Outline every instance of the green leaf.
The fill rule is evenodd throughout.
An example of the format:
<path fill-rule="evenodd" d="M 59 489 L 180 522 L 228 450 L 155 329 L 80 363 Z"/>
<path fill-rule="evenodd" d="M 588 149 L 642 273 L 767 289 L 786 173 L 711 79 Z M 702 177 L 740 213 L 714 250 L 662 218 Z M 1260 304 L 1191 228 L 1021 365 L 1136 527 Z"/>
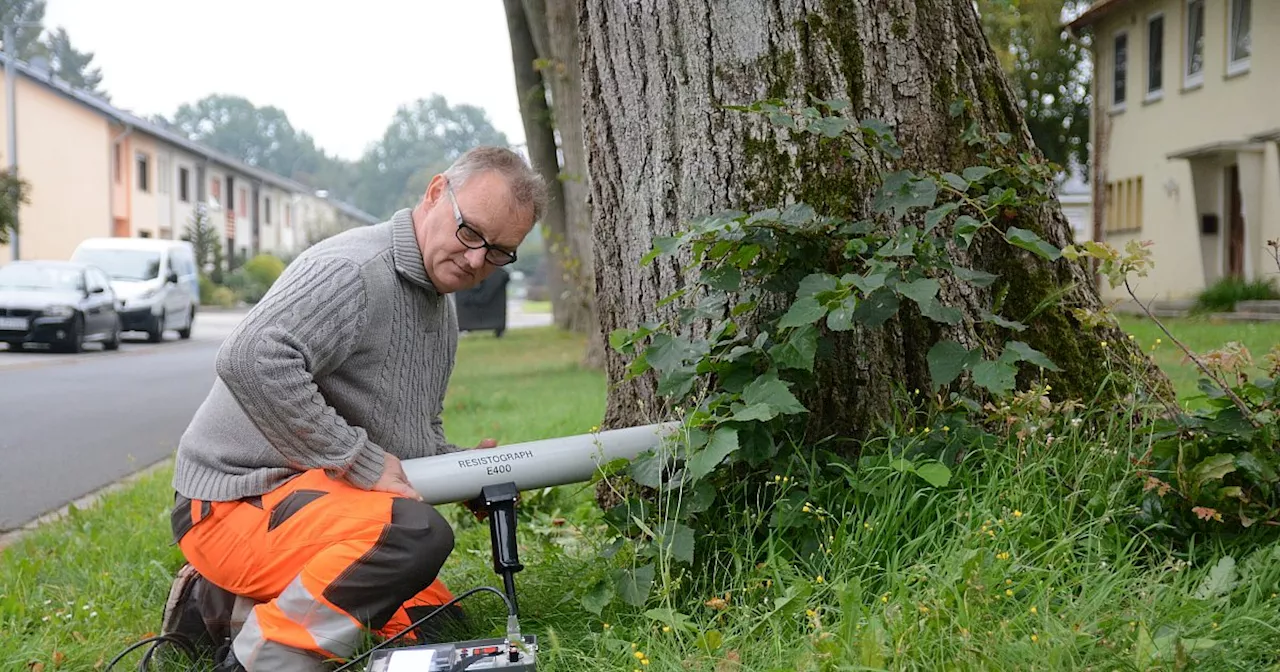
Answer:
<path fill-rule="evenodd" d="M 924 480 L 935 487 L 944 487 L 949 484 L 951 476 L 951 470 L 941 463 L 935 461 L 919 465 L 915 467 L 915 473 Z"/>
<path fill-rule="evenodd" d="M 614 575 L 618 593 L 626 603 L 636 607 L 642 607 L 647 600 L 651 589 L 655 572 L 653 564 L 649 564 L 635 569 L 623 569 L 615 570 Z"/>
<path fill-rule="evenodd" d="M 924 304 L 920 304 L 920 309 L 921 315 L 937 322 L 950 325 L 958 324 L 963 318 L 962 313 L 956 308 L 942 305 L 935 297 Z"/>
<path fill-rule="evenodd" d="M 949 106 L 949 115 L 953 118 L 957 117 L 962 114 L 966 106 L 966 100 L 960 99 L 952 102 Z"/>
<path fill-rule="evenodd" d="M 962 171 L 963 178 L 970 183 L 979 181 L 996 171 L 994 169 L 986 166 L 974 166 L 966 168 Z"/>
<path fill-rule="evenodd" d="M 662 526 L 660 537 L 661 545 L 665 552 L 669 552 L 671 557 L 686 564 L 692 563 L 694 554 L 694 531 L 686 525 L 673 521 L 669 521 Z"/>
<path fill-rule="evenodd" d="M 941 286 L 937 280 L 930 278 L 922 278 L 911 282 L 899 284 L 896 288 L 900 294 L 912 300 L 922 306 L 935 298 Z"/>
<path fill-rule="evenodd" d="M 659 256 L 667 254 L 676 249 L 678 242 L 678 238 L 667 236 L 659 236 L 653 239 L 653 248 L 641 258 L 641 266 L 648 266 Z"/>
<path fill-rule="evenodd" d="M 1194 467 L 1188 474 L 1191 480 L 1198 486 L 1202 485 L 1209 481 L 1220 480 L 1236 470 L 1235 456 L 1228 453 L 1221 453 L 1207 458 Z"/>
<path fill-rule="evenodd" d="M 811 324 L 806 324 L 792 331 L 786 342 L 776 345 L 770 349 L 769 353 L 775 364 L 780 368 L 801 369 L 807 371 L 812 371 L 817 350 L 819 334 L 817 327 Z"/>
<path fill-rule="evenodd" d="M 612 331 L 609 336 L 609 340 L 610 346 L 613 350 L 622 354 L 627 354 L 625 350 L 628 346 L 632 344 L 632 336 L 631 331 L 623 328 L 619 328 Z"/>
<path fill-rule="evenodd" d="M 1275 483 L 1278 479 L 1277 473 L 1272 467 L 1252 453 L 1246 452 L 1240 452 L 1235 457 L 1236 466 L 1252 480 L 1257 483 Z"/>
<path fill-rule="evenodd" d="M 1032 348 L 1026 343 L 1018 341 L 1011 341 L 1006 344 L 1006 351 L 1014 353 L 1020 361 L 1025 361 L 1041 368 L 1056 372 L 1061 370 L 1044 354 Z"/>
<path fill-rule="evenodd" d="M 646 358 L 650 366 L 660 371 L 670 371 L 684 366 L 687 360 L 694 358 L 698 355 L 698 350 L 690 341 L 681 337 L 674 337 L 665 333 L 658 333 L 653 336 L 652 344 L 645 350 Z"/>
<path fill-rule="evenodd" d="M 695 644 L 704 650 L 707 654 L 712 654 L 719 650 L 723 644 L 723 634 L 718 630 L 709 630 L 699 634 L 695 640 Z"/>
<path fill-rule="evenodd" d="M 778 379 L 776 372 L 769 372 L 759 377 L 745 388 L 742 395 L 743 400 L 748 406 L 756 404 L 765 404 L 775 411 L 780 414 L 796 414 L 808 411 L 796 398 L 788 388 L 786 383 Z"/>
<path fill-rule="evenodd" d="M 813 207 L 805 203 L 795 203 L 782 212 L 780 216 L 780 221 L 787 224 L 794 225 L 801 225 L 812 221 L 816 216 L 816 212 Z"/>
<path fill-rule="evenodd" d="M 954 381 L 969 365 L 970 351 L 956 341 L 944 340 L 937 343 L 932 347 L 927 355 L 927 361 L 932 382 L 935 390 Z"/>
<path fill-rule="evenodd" d="M 605 606 L 612 602 L 615 596 L 615 586 L 613 582 L 603 580 L 599 580 L 592 585 L 580 599 L 581 604 L 589 611 L 599 616 Z"/>
<path fill-rule="evenodd" d="M 666 372 L 662 372 L 658 377 L 657 395 L 679 399 L 683 397 L 691 391 L 696 378 L 696 369 L 692 367 L 681 367 L 681 368 Z"/>
<path fill-rule="evenodd" d="M 800 281 L 796 294 L 797 299 L 813 297 L 822 292 L 831 291 L 836 289 L 838 284 L 837 278 L 831 274 L 823 273 L 814 273 L 807 276 Z"/>
<path fill-rule="evenodd" d="M 873 206 L 879 214 L 893 209 L 893 219 L 900 219 L 906 215 L 911 208 L 918 207 L 931 208 L 935 202 L 937 194 L 937 184 L 931 180 L 918 178 L 910 171 L 898 171 L 885 177 L 881 190 L 874 200 Z"/>
<path fill-rule="evenodd" d="M 954 189 L 962 193 L 967 192 L 969 185 L 968 181 L 960 176 L 950 172 L 945 172 L 942 177 L 945 182 Z"/>
<path fill-rule="evenodd" d="M 713 471 L 728 456 L 739 449 L 737 429 L 721 427 L 715 430 L 708 442 L 707 446 L 692 456 L 686 463 L 686 468 L 689 474 L 697 481 Z"/>
<path fill-rule="evenodd" d="M 809 124 L 808 128 L 810 132 L 817 133 L 829 138 L 833 138 L 838 137 L 843 134 L 850 124 L 849 120 L 842 117 L 825 117 L 814 121 Z"/>
<path fill-rule="evenodd" d="M 925 226 L 924 231 L 927 233 L 937 226 L 947 216 L 958 208 L 960 204 L 956 202 L 948 202 L 929 211 L 925 216 Z"/>
<path fill-rule="evenodd" d="M 634 481 L 646 487 L 657 488 L 661 486 L 662 473 L 667 459 L 667 449 L 660 446 L 637 457 L 630 465 L 629 474 Z"/>
<path fill-rule="evenodd" d="M 701 282 L 717 290 L 729 292 L 737 291 L 740 287 L 742 278 L 741 270 L 737 267 L 732 265 L 723 265 L 701 271 Z"/>
<path fill-rule="evenodd" d="M 970 283 L 978 287 L 986 287 L 992 284 L 1000 276 L 982 271 L 961 267 L 953 267 L 952 271 L 955 275 L 959 279 Z"/>
<path fill-rule="evenodd" d="M 1225 595 L 1231 591 L 1237 583 L 1236 562 L 1232 556 L 1228 555 L 1222 557 L 1211 570 L 1201 583 L 1193 595 L 1194 599 L 1203 600 L 1211 599 Z"/>
<path fill-rule="evenodd" d="M 963 215 L 957 218 L 953 228 L 957 243 L 961 249 L 968 249 L 972 242 L 973 238 L 976 233 L 983 225 L 972 217 L 967 215 Z"/>
<path fill-rule="evenodd" d="M 761 403 L 746 405 L 735 405 L 732 420 L 741 422 L 758 421 L 768 421 L 779 415 L 772 407 L 767 404 Z"/>
<path fill-rule="evenodd" d="M 1009 227 L 1005 233 L 1005 237 L 1008 242 L 1016 246 L 1033 252 L 1042 257 L 1051 261 L 1057 261 L 1061 256 L 1061 250 L 1046 242 L 1033 232 L 1016 227 Z"/>
<path fill-rule="evenodd" d="M 881 288 L 870 295 L 859 304 L 853 315 L 854 320 L 869 327 L 877 327 L 882 325 L 898 311 L 900 304 L 896 294 L 886 288 Z"/>
<path fill-rule="evenodd" d="M 1020 332 L 1026 329 L 1027 325 L 1014 321 L 1006 319 L 1000 316 L 984 310 L 980 312 L 980 316 L 983 321 L 997 325 L 1009 329 Z"/>
<path fill-rule="evenodd" d="M 876 273 L 865 276 L 850 273 L 842 277 L 842 281 L 855 287 L 865 294 L 869 294 L 884 286 L 887 279 L 887 274 L 883 273 Z"/>
<path fill-rule="evenodd" d="M 698 628 L 694 622 L 686 615 L 680 612 L 667 608 L 656 608 L 647 610 L 644 614 L 647 618 L 669 626 L 676 630 L 681 630 L 687 632 L 696 632 Z"/>
<path fill-rule="evenodd" d="M 778 323 L 778 328 L 791 328 L 806 325 L 810 325 L 826 315 L 826 308 L 811 296 L 796 300 Z"/>
<path fill-rule="evenodd" d="M 1012 389 L 1015 383 L 1016 369 L 1013 365 L 1002 361 L 994 361 L 986 360 L 973 366 L 973 377 L 974 383 L 998 395 L 1006 393 Z"/>
<path fill-rule="evenodd" d="M 830 310 L 827 317 L 827 327 L 833 331 L 847 331 L 853 328 L 853 315 L 858 303 L 856 297 L 852 296 L 848 296 L 843 300 L 841 304 Z"/>

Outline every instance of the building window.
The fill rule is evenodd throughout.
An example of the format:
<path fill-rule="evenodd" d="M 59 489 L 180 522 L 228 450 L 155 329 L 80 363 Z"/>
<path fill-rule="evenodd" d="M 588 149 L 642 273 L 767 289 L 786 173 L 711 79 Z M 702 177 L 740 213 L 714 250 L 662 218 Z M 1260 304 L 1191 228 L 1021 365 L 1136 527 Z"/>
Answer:
<path fill-rule="evenodd" d="M 267 225 L 271 224 L 272 216 L 271 199 L 268 197 L 264 197 L 264 220 Z"/>
<path fill-rule="evenodd" d="M 247 190 L 241 186 L 238 196 L 239 202 L 238 216 L 243 217 L 248 217 L 247 202 Z"/>
<path fill-rule="evenodd" d="M 1231 0 L 1230 11 L 1228 59 L 1227 74 L 1236 74 L 1248 71 L 1251 52 L 1251 0 Z"/>
<path fill-rule="evenodd" d="M 120 144 L 115 144 L 113 150 L 113 171 L 114 179 L 117 184 L 122 182 L 122 148 Z"/>
<path fill-rule="evenodd" d="M 1161 97 L 1163 89 L 1163 51 L 1164 17 L 1161 13 L 1148 17 L 1147 30 L 1147 100 L 1155 100 Z"/>
<path fill-rule="evenodd" d="M 1113 54 L 1114 58 L 1113 79 L 1113 108 L 1119 110 L 1124 109 L 1126 100 L 1127 70 L 1127 58 L 1128 34 L 1123 32 L 1115 35 Z"/>
<path fill-rule="evenodd" d="M 1137 232 L 1142 230 L 1143 204 L 1143 178 L 1140 176 L 1107 183 L 1105 190 L 1104 232 L 1109 234 Z"/>
<path fill-rule="evenodd" d="M 221 180 L 218 178 L 213 178 L 210 183 L 210 194 L 214 207 L 219 207 L 221 202 Z"/>
<path fill-rule="evenodd" d="M 1185 53 L 1184 86 L 1189 88 L 1202 85 L 1204 73 L 1204 0 L 1188 0 L 1186 7 L 1185 36 Z"/>
<path fill-rule="evenodd" d="M 184 167 L 180 167 L 178 171 L 178 188 L 180 201 L 185 202 L 190 202 L 190 193 L 189 189 L 190 177 L 190 172 L 188 168 Z"/>
<path fill-rule="evenodd" d="M 137 183 L 137 190 L 144 192 L 150 192 L 149 169 L 149 158 L 147 154 L 141 152 L 136 155 Z"/>

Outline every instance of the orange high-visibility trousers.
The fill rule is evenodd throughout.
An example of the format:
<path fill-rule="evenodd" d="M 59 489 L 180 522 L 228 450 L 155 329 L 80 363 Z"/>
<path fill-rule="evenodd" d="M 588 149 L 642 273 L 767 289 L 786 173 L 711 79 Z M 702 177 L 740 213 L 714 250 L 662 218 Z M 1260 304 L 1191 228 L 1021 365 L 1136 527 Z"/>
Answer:
<path fill-rule="evenodd" d="M 246 670 L 310 671 L 323 669 L 323 660 L 351 657 L 367 629 L 389 638 L 453 597 L 437 576 L 454 545 L 453 531 L 445 520 L 428 504 L 384 492 L 366 491 L 329 477 L 323 470 L 309 470 L 259 498 L 222 502 L 190 500 L 178 495 L 172 517 L 174 537 L 189 563 L 207 580 L 228 591 L 258 601 L 232 644 L 235 655 Z"/>

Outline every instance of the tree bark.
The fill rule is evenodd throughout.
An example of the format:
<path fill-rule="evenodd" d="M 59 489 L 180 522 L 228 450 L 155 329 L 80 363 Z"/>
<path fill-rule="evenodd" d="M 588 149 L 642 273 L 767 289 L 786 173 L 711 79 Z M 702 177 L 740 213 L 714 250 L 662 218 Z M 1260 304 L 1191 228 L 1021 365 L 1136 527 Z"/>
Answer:
<path fill-rule="evenodd" d="M 1038 156 L 1012 90 L 984 36 L 971 0 L 579 0 L 588 156 L 594 222 L 598 309 L 603 333 L 670 316 L 675 306 L 658 307 L 659 300 L 686 284 L 682 258 L 662 258 L 647 267 L 639 263 L 657 235 L 670 235 L 692 218 L 730 208 L 749 211 L 804 201 L 826 215 L 879 221 L 870 208 L 878 175 L 887 170 L 961 170 L 976 163 L 973 149 L 961 140 L 966 122 L 948 114 L 952 101 L 964 96 L 972 102 L 968 115 L 984 132 L 1011 132 L 1013 148 Z M 926 352 L 943 337 L 971 346 L 995 347 L 978 313 L 990 306 L 991 290 L 1009 289 L 1000 314 L 1030 324 L 1017 338 L 1048 355 L 1063 371 L 1047 376 L 1056 396 L 1090 399 L 1108 372 L 1107 360 L 1125 372 L 1132 366 L 1166 395 L 1168 379 L 1112 325 L 1089 331 L 1076 320 L 1070 308 L 1100 309 L 1097 289 L 1083 265 L 1062 260 L 1051 263 L 993 236 L 978 235 L 969 251 L 954 254 L 957 263 L 1001 277 L 989 290 L 944 280 L 939 300 L 966 315 L 958 326 L 945 328 L 900 314 L 882 327 L 841 332 L 817 369 L 817 393 L 805 398 L 812 426 L 823 433 L 857 438 L 890 416 L 894 388 L 930 390 Z M 892 165 L 867 165 L 768 124 L 762 117 L 722 109 L 774 97 L 807 105 L 811 97 L 849 101 L 848 116 L 883 120 L 892 128 L 905 154 Z M 614 428 L 666 419 L 651 376 L 623 383 L 627 359 L 610 349 L 607 358 L 609 395 L 604 426 Z M 1020 209 L 1009 224 L 1029 229 L 1059 248 L 1071 243 L 1070 227 L 1053 198 L 1046 205 Z"/>
<path fill-rule="evenodd" d="M 517 92 L 526 139 L 526 144 L 531 163 L 547 183 L 548 193 L 548 204 L 541 221 L 547 246 L 548 280 L 554 323 L 561 328 L 569 328 L 570 313 L 565 304 L 564 265 L 565 255 L 551 242 L 566 238 L 565 194 L 559 178 L 559 161 L 552 119 L 547 103 L 543 77 L 535 66 L 538 55 L 531 26 L 521 0 L 504 0 Z"/>

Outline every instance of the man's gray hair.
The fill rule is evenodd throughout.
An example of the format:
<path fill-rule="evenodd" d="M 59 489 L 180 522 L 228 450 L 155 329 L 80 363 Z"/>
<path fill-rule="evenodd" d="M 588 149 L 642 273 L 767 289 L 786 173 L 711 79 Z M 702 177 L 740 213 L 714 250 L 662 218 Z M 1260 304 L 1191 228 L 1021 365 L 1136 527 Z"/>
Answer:
<path fill-rule="evenodd" d="M 487 171 L 494 171 L 506 178 L 513 197 L 517 202 L 532 208 L 535 222 L 539 221 L 546 209 L 548 197 L 547 186 L 541 176 L 531 168 L 521 156 L 507 148 L 492 146 L 478 146 L 462 154 L 443 174 L 455 189 L 460 189 L 471 177 Z"/>

